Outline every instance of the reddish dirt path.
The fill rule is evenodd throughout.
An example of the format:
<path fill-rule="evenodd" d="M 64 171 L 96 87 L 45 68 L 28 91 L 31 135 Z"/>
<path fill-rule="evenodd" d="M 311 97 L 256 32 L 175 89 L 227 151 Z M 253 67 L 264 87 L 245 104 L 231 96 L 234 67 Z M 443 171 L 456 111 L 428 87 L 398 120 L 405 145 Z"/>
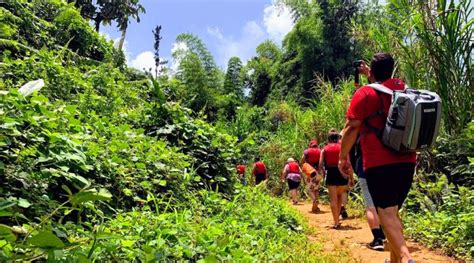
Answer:
<path fill-rule="evenodd" d="M 342 221 L 342 228 L 338 230 L 331 229 L 332 223 L 332 217 L 329 206 L 325 205 L 320 206 L 321 212 L 317 214 L 310 213 L 311 208 L 311 204 L 307 203 L 301 203 L 298 205 L 294 206 L 299 212 L 307 218 L 310 225 L 314 228 L 316 233 L 309 239 L 324 243 L 325 250 L 330 254 L 334 254 L 341 249 L 348 249 L 352 257 L 358 261 L 363 262 L 372 262 L 383 263 L 385 259 L 390 259 L 390 251 L 381 252 L 370 250 L 365 245 L 373 239 L 372 235 L 366 222 L 363 218 L 350 218 Z M 423 262 L 460 262 L 450 258 L 439 254 L 413 242 L 407 242 L 413 257 L 417 263 Z"/>

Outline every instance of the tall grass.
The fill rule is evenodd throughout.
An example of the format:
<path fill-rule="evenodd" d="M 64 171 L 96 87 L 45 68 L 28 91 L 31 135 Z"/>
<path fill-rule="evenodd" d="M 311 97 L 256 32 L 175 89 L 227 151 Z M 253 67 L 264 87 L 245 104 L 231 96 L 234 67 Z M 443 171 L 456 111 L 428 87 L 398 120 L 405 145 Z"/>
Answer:
<path fill-rule="evenodd" d="M 319 101 L 312 101 L 311 107 L 303 108 L 294 101 L 271 101 L 265 110 L 258 110 L 254 108 L 243 108 L 239 110 L 235 121 L 232 125 L 234 131 L 239 132 L 245 131 L 251 137 L 241 141 L 240 147 L 242 153 L 249 153 L 261 156 L 269 169 L 270 174 L 269 187 L 273 193 L 279 195 L 283 193 L 287 187 L 279 181 L 280 173 L 289 157 L 299 159 L 311 139 L 317 139 L 321 146 L 326 142 L 326 135 L 330 128 L 342 129 L 344 123 L 346 110 L 348 106 L 353 89 L 351 82 L 343 82 L 335 89 L 328 83 L 318 80 L 314 85 L 315 92 L 319 93 Z M 250 122 L 243 119 L 253 117 L 259 119 Z M 248 156 L 244 159 L 251 161 L 253 156 Z"/>
<path fill-rule="evenodd" d="M 472 70 L 474 41 L 472 0 L 449 1 L 445 0 L 411 1 L 407 0 L 388 0 L 387 13 L 379 18 L 370 30 L 369 36 L 380 41 L 370 42 L 373 46 L 369 49 L 375 52 L 380 51 L 386 51 L 395 54 L 399 62 L 399 73 L 413 87 L 433 90 L 439 93 L 443 101 L 444 126 L 447 133 L 452 134 L 459 133 L 472 120 L 474 107 L 473 68 Z"/>

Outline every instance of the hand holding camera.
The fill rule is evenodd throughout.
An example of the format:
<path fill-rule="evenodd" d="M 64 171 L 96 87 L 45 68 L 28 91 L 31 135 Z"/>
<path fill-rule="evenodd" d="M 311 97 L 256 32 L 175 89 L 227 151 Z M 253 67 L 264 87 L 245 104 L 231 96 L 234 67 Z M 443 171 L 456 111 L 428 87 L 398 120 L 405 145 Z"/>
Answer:
<path fill-rule="evenodd" d="M 359 74 L 362 74 L 369 78 L 370 78 L 370 69 L 366 62 L 362 60 L 358 60 L 353 62 L 354 72 L 354 78 L 355 86 L 358 87 L 359 87 L 359 83 L 360 79 L 359 78 Z"/>
<path fill-rule="evenodd" d="M 360 60 L 353 62 L 353 66 L 357 69 L 358 73 L 366 76 L 367 77 L 371 76 L 370 75 L 370 68 L 365 61 L 361 60 Z"/>

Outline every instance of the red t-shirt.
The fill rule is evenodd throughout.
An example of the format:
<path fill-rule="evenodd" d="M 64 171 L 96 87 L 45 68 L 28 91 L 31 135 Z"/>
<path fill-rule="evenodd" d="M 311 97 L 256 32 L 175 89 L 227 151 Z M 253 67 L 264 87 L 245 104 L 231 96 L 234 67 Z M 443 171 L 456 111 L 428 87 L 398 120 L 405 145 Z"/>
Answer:
<path fill-rule="evenodd" d="M 381 141 L 374 132 L 370 131 L 364 122 L 371 114 L 377 111 L 382 107 L 380 98 L 376 91 L 370 87 L 364 86 L 355 91 L 345 118 L 351 120 L 358 120 L 362 122 L 360 129 L 361 140 L 360 141 L 363 157 L 363 164 L 364 170 L 374 167 L 397 163 L 416 163 L 416 153 L 398 153 L 387 148 Z M 383 101 L 385 116 L 378 116 L 369 120 L 370 125 L 376 128 L 384 128 L 386 117 L 390 108 L 391 96 L 387 94 L 381 93 Z M 402 80 L 396 79 L 389 79 L 381 84 L 393 90 L 402 90 L 405 84 Z"/>
<path fill-rule="evenodd" d="M 260 161 L 259 161 L 254 164 L 255 169 L 254 170 L 254 174 L 265 174 L 266 172 L 266 167 L 264 163 Z"/>
<path fill-rule="evenodd" d="M 339 157 L 341 146 L 341 144 L 337 143 L 328 143 L 324 148 L 324 163 L 326 168 L 335 167 L 339 166 L 338 165 Z"/>
<path fill-rule="evenodd" d="M 239 164 L 241 165 L 237 165 L 236 170 L 237 168 L 237 173 L 240 174 L 245 174 L 246 167 L 244 166 L 246 165 Z"/>
<path fill-rule="evenodd" d="M 297 162 L 291 162 L 287 164 L 287 173 L 291 173 L 300 174 L 300 170 L 299 166 Z"/>
<path fill-rule="evenodd" d="M 313 166 L 314 166 L 318 165 L 320 157 L 320 149 L 319 149 L 315 147 L 310 147 L 304 151 L 305 161 Z"/>

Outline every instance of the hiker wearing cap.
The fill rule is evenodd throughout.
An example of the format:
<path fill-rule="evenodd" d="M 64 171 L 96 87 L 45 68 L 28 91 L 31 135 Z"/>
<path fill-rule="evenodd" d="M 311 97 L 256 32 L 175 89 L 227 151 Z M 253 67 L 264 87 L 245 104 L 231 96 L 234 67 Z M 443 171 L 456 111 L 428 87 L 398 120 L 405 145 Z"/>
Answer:
<path fill-rule="evenodd" d="M 298 188 L 300 184 L 301 178 L 301 170 L 299 165 L 297 161 L 296 161 L 292 158 L 288 158 L 283 170 L 281 174 L 281 181 L 283 182 L 287 181 L 291 198 L 294 205 L 298 204 Z"/>
<path fill-rule="evenodd" d="M 363 170 L 366 178 L 368 189 L 372 198 L 390 245 L 390 262 L 413 262 L 403 235 L 403 227 L 398 212 L 407 196 L 411 186 L 415 169 L 416 153 L 412 152 L 397 152 L 387 147 L 383 142 L 383 138 L 379 137 L 379 133 L 385 126 L 392 99 L 391 95 L 380 92 L 372 85 L 367 85 L 358 89 L 353 96 L 346 117 L 347 121 L 344 130 L 341 150 L 339 158 L 339 169 L 344 175 L 352 174 L 353 170 L 347 155 L 353 146 L 359 134 L 362 153 Z M 374 54 L 369 68 L 365 62 L 361 62 L 358 68 L 359 72 L 367 76 L 371 82 L 375 82 L 392 91 L 405 89 L 404 81 L 392 77 L 394 66 L 394 61 L 390 54 L 384 53 Z"/>
<path fill-rule="evenodd" d="M 309 148 L 305 150 L 301 159 L 303 173 L 306 175 L 305 182 L 307 186 L 307 190 L 312 200 L 312 212 L 315 213 L 320 211 L 318 206 L 320 182 L 321 184 L 322 178 L 319 172 L 319 164 L 320 156 L 321 152 L 319 148 L 316 140 L 310 140 Z"/>
<path fill-rule="evenodd" d="M 244 185 L 246 185 L 247 184 L 245 176 L 246 166 L 245 167 L 243 160 L 236 165 L 236 170 L 237 176 L 240 182 Z"/>
<path fill-rule="evenodd" d="M 254 166 L 253 164 L 252 174 L 255 180 L 255 185 L 257 185 L 264 181 L 268 179 L 268 174 L 267 169 L 265 165 L 260 159 L 260 157 L 257 157 L 256 156 Z"/>
<path fill-rule="evenodd" d="M 331 129 L 328 134 L 328 144 L 322 149 L 319 165 L 323 174 L 326 173 L 326 185 L 328 186 L 330 201 L 331 212 L 332 212 L 334 222 L 333 229 L 339 229 L 341 225 L 339 221 L 340 211 L 342 204 L 342 196 L 348 184 L 353 185 L 353 175 L 351 174 L 347 176 L 341 174 L 338 168 L 338 163 L 341 146 L 339 143 L 339 135 L 335 129 Z"/>

